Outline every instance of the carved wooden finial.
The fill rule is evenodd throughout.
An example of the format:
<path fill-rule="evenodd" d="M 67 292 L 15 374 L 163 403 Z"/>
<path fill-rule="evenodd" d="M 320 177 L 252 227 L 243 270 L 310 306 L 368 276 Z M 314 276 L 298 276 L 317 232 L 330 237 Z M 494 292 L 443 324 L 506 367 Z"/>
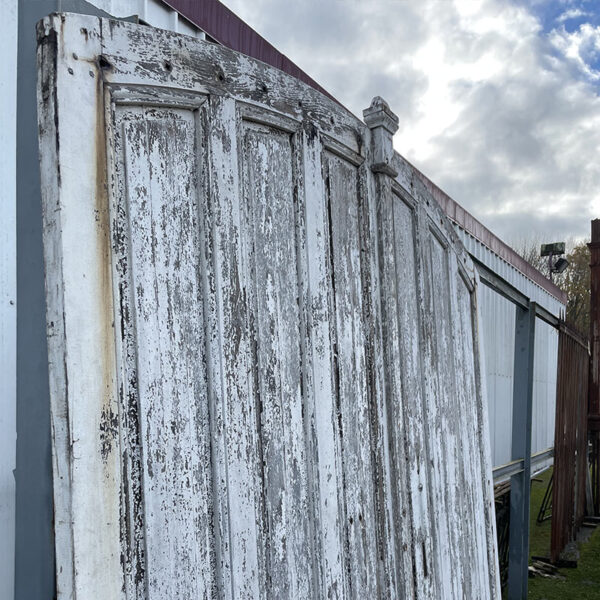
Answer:
<path fill-rule="evenodd" d="M 371 130 L 372 134 L 373 165 L 371 167 L 374 172 L 386 173 L 394 177 L 398 174 L 392 167 L 392 161 L 394 153 L 393 146 L 393 135 L 398 130 L 399 124 L 399 120 L 397 115 L 393 113 L 388 104 L 383 98 L 377 96 L 373 98 L 370 106 L 363 111 L 364 121 Z"/>

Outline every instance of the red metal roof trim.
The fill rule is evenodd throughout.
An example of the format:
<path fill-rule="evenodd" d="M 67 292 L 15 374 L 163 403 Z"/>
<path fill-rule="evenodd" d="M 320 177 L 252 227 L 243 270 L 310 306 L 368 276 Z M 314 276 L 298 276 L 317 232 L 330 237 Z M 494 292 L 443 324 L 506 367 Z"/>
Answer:
<path fill-rule="evenodd" d="M 341 105 L 339 101 L 330 94 L 296 65 L 218 0 L 162 0 L 167 4 L 224 46 L 243 53 L 281 70 L 311 86 Z M 438 187 L 427 177 L 413 166 L 416 173 L 447 215 L 451 219 L 495 253 L 564 304 L 567 302 L 567 295 L 540 272 L 526 261 Z"/>
<path fill-rule="evenodd" d="M 444 211 L 448 217 L 504 260 L 510 264 L 561 302 L 566 305 L 567 301 L 567 294 L 552 282 L 493 233 L 415 167 L 415 172 Z"/>
<path fill-rule="evenodd" d="M 266 63 L 287 73 L 316 89 L 340 105 L 339 101 L 330 94 L 295 64 L 238 17 L 229 9 L 217 0 L 162 0 L 168 5 L 200 28 L 211 37 L 223 45 Z"/>

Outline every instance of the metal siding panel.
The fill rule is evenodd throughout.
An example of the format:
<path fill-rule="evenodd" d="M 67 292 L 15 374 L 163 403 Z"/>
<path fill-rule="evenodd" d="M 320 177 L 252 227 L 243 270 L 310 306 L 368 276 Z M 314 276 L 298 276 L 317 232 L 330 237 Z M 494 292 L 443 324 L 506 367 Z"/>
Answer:
<path fill-rule="evenodd" d="M 486 353 L 486 369 L 488 384 L 490 431 L 494 468 L 510 462 L 510 447 L 512 420 L 512 364 L 514 341 L 514 306 L 487 287 L 486 292 L 480 294 L 484 327 L 484 342 Z M 554 442 L 554 414 L 556 391 L 556 367 L 558 347 L 558 335 L 554 328 L 538 319 L 535 336 L 536 344 L 534 363 L 534 381 L 532 426 L 532 454 L 551 448 Z M 499 257 L 463 229 L 455 225 L 455 230 L 471 254 L 505 279 L 525 295 L 556 316 L 565 310 L 565 306 L 545 290 L 507 262 Z"/>
<path fill-rule="evenodd" d="M 16 251 L 16 156 L 17 58 L 18 0 L 7 0 L 3 6 L 3 33 L 0 39 L 0 52 L 4 59 L 3 75 L 0 79 L 0 141 L 0 179 L 2 186 L 0 197 L 0 287 L 0 397 L 0 597 L 12 600 L 14 592 L 15 506 L 15 480 L 13 472 L 16 466 Z"/>

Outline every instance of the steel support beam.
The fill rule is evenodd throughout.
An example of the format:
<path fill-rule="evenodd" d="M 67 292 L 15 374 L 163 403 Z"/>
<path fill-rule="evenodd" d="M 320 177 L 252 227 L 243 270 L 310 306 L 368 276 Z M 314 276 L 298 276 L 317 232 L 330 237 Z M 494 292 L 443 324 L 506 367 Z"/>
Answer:
<path fill-rule="evenodd" d="M 535 310 L 536 316 L 551 326 L 558 329 L 560 320 L 546 309 L 536 303 Z"/>
<path fill-rule="evenodd" d="M 530 506 L 531 446 L 535 325 L 537 304 L 530 303 L 528 310 L 517 304 L 516 311 L 515 335 L 513 404 L 512 439 L 512 461 L 523 461 L 523 470 L 511 476 L 511 492 L 508 591 L 508 600 L 526 600 L 528 587 L 529 522 Z"/>
<path fill-rule="evenodd" d="M 504 279 L 492 271 L 491 269 L 471 255 L 471 259 L 476 265 L 480 279 L 486 285 L 502 296 L 516 305 L 516 306 L 526 310 L 529 305 L 529 298 Z"/>
<path fill-rule="evenodd" d="M 494 484 L 501 483 L 504 479 L 508 479 L 512 476 L 522 471 L 524 467 L 524 463 L 523 459 L 512 461 L 504 465 L 499 466 L 493 469 Z M 554 448 L 549 448 L 549 449 L 539 452 L 531 456 L 531 469 L 535 471 L 536 466 L 545 460 L 554 457 Z"/>

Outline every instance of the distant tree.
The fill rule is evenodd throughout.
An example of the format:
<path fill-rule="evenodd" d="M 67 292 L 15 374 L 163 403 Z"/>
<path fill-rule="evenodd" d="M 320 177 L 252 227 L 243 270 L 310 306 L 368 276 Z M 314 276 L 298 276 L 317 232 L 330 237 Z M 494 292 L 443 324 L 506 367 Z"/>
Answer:
<path fill-rule="evenodd" d="M 583 241 L 575 245 L 567 255 L 569 264 L 558 284 L 567 294 L 568 299 L 566 315 L 566 320 L 573 324 L 584 335 L 589 335 L 590 321 L 590 253 L 587 242 Z"/>
<path fill-rule="evenodd" d="M 547 257 L 540 257 L 540 249 L 545 240 L 538 236 L 516 239 L 511 245 L 514 250 L 524 259 L 547 277 L 548 277 L 548 264 Z"/>

